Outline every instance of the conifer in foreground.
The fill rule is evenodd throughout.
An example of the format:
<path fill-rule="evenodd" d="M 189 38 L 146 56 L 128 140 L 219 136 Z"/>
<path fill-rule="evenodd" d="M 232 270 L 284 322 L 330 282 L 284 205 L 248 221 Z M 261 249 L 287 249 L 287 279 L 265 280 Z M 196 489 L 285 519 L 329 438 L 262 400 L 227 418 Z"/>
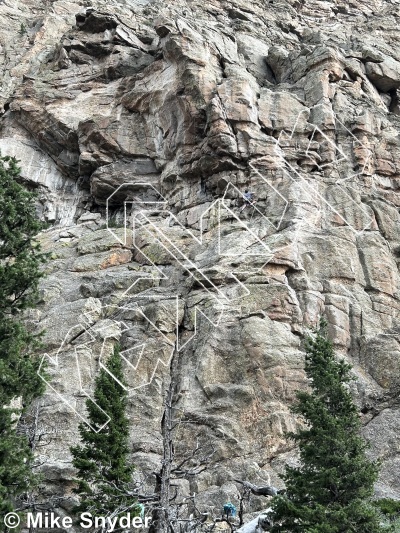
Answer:
<path fill-rule="evenodd" d="M 378 515 L 370 502 L 378 472 L 378 465 L 368 460 L 366 456 L 367 444 L 360 435 L 361 423 L 357 409 L 353 401 L 347 384 L 352 380 L 349 364 L 335 358 L 332 345 L 327 337 L 325 321 L 321 321 L 321 325 L 315 335 L 307 339 L 305 368 L 306 374 L 309 379 L 310 390 L 297 392 L 298 401 L 292 410 L 306 424 L 303 428 L 288 435 L 299 447 L 300 457 L 300 466 L 296 467 L 287 466 L 283 476 L 286 486 L 286 494 L 273 498 L 274 522 L 273 533 L 378 533 L 384 531 L 379 522 Z"/>
<path fill-rule="evenodd" d="M 43 274 L 40 267 L 46 261 L 46 255 L 41 252 L 39 243 L 35 242 L 35 237 L 43 227 L 37 216 L 35 207 L 36 196 L 24 188 L 20 183 L 20 169 L 15 158 L 6 156 L 0 158 L 0 514 L 2 515 L 14 509 L 17 498 L 31 488 L 35 478 L 31 470 L 33 458 L 26 438 L 18 433 L 17 420 L 22 411 L 21 405 L 27 405 L 43 391 L 43 383 L 37 373 L 40 361 L 32 352 L 37 343 L 37 338 L 26 330 L 21 320 L 21 311 L 34 307 L 38 298 L 38 283 Z M 5 526 L 1 522 L 0 531 Z"/>
<path fill-rule="evenodd" d="M 107 516 L 111 514 L 115 516 L 128 510 L 137 511 L 137 504 L 135 500 L 129 493 L 134 467 L 129 458 L 130 451 L 128 442 L 129 436 L 129 424 L 126 416 L 127 402 L 127 393 L 120 383 L 124 383 L 122 364 L 119 348 L 115 347 L 114 351 L 106 363 L 106 369 L 102 368 L 95 382 L 94 399 L 97 405 L 88 399 L 86 404 L 89 424 L 80 424 L 79 428 L 82 445 L 71 448 L 71 452 L 73 456 L 73 464 L 78 471 L 78 485 L 75 491 L 80 497 L 80 503 L 76 511 L 89 511 L 95 516 Z"/>

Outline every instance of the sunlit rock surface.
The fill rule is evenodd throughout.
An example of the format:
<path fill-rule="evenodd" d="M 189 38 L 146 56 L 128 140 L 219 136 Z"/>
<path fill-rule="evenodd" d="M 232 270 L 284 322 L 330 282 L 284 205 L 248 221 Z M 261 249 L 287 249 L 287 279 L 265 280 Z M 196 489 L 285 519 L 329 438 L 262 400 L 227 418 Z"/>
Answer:
<path fill-rule="evenodd" d="M 39 212 L 52 226 L 40 236 L 44 248 L 53 254 L 41 287 L 41 303 L 28 317 L 35 328 L 45 328 L 50 384 L 42 402 L 43 424 L 56 428 L 44 468 L 48 490 L 70 494 L 73 473 L 68 446 L 77 442 L 79 417 L 99 366 L 118 340 L 125 351 L 132 426 L 132 448 L 139 470 L 153 472 L 159 467 L 161 454 L 160 422 L 165 391 L 171 378 L 176 382 L 175 413 L 182 422 L 176 439 L 190 449 L 199 434 L 215 443 L 218 465 L 184 485 L 184 493 L 198 493 L 200 506 L 219 513 L 223 502 L 237 498 L 236 478 L 282 486 L 277 474 L 296 454 L 283 433 L 297 426 L 289 410 L 297 389 L 305 386 L 303 336 L 325 314 L 338 355 L 352 363 L 357 380 L 352 386 L 373 454 L 384 462 L 377 489 L 377 495 L 400 498 L 399 415 L 399 293 L 400 63 L 398 3 L 386 1 L 232 1 L 20 1 L 0 3 L 1 20 L 0 63 L 2 72 L 0 150 L 21 160 L 22 177 L 39 192 Z M 244 189 L 254 191 L 257 206 L 239 213 Z M 169 362 L 178 336 L 177 369 L 171 377 Z M 252 511 L 265 509 L 266 501 L 254 499 Z"/>

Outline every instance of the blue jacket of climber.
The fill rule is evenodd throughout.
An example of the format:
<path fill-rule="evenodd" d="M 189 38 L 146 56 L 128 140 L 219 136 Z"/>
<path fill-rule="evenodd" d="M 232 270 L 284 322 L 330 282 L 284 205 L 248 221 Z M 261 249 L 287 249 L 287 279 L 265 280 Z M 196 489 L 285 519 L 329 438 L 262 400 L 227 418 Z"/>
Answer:
<path fill-rule="evenodd" d="M 254 193 L 249 191 L 246 189 L 243 195 L 244 200 L 244 204 L 240 210 L 241 213 L 246 207 L 253 206 L 255 205 L 255 197 Z"/>

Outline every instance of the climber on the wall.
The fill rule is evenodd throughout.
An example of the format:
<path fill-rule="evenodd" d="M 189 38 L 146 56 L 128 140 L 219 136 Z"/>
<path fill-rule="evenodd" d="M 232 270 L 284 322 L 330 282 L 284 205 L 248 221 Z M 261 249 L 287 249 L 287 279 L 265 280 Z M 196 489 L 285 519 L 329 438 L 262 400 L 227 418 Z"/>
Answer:
<path fill-rule="evenodd" d="M 239 211 L 240 214 L 246 207 L 250 207 L 255 205 L 256 203 L 256 201 L 254 193 L 249 191 L 246 189 L 243 195 L 244 199 L 244 204 Z"/>

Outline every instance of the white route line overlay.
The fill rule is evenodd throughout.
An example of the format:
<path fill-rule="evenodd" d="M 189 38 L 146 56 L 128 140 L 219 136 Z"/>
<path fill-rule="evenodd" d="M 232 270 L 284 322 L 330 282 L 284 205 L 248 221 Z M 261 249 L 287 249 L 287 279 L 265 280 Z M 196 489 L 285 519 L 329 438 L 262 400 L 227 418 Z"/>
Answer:
<path fill-rule="evenodd" d="M 132 221 L 133 246 L 145 257 L 160 275 L 159 277 L 139 276 L 121 297 L 126 296 L 134 285 L 143 279 L 167 279 L 167 277 L 142 250 L 137 247 L 134 242 L 136 223 L 140 217 L 150 226 L 154 229 L 158 237 L 149 232 L 155 242 L 161 245 L 191 276 L 195 277 L 193 273 L 187 269 L 187 264 L 203 277 L 206 283 L 212 286 L 216 291 L 218 296 L 205 285 L 200 282 L 208 294 L 214 297 L 222 309 L 217 319 L 208 317 L 196 304 L 194 308 L 194 332 L 184 343 L 180 345 L 178 330 L 179 296 L 176 296 L 176 343 L 167 338 L 154 323 L 150 321 L 136 303 L 134 308 L 112 304 L 104 305 L 102 311 L 110 306 L 113 310 L 122 309 L 139 311 L 142 316 L 163 338 L 166 344 L 172 347 L 169 357 L 166 362 L 158 356 L 149 380 L 134 387 L 126 387 L 108 370 L 101 360 L 107 339 L 112 338 L 114 334 L 104 337 L 99 359 L 99 366 L 109 373 L 120 385 L 130 392 L 144 387 L 151 384 L 160 365 L 169 366 L 175 350 L 180 351 L 197 335 L 198 321 L 198 315 L 203 316 L 213 327 L 218 327 L 222 317 L 225 302 L 231 302 L 234 298 L 230 298 L 225 294 L 180 250 L 175 245 L 147 216 L 150 212 L 158 211 L 168 215 L 199 244 L 203 244 L 203 221 L 210 210 L 217 207 L 218 219 L 218 253 L 223 257 L 237 257 L 233 254 L 221 252 L 221 208 L 226 209 L 233 218 L 237 220 L 253 239 L 252 245 L 259 244 L 267 258 L 261 267 L 250 271 L 240 271 L 241 274 L 246 273 L 254 274 L 262 270 L 273 256 L 273 252 L 231 208 L 225 202 L 228 187 L 233 187 L 244 199 L 244 195 L 230 181 L 226 188 L 223 198 L 217 200 L 203 212 L 200 218 L 200 239 L 178 221 L 173 213 L 165 210 L 166 199 L 149 183 L 131 183 L 120 185 L 107 200 L 106 206 L 107 218 L 107 228 L 117 241 L 126 246 L 128 241 L 127 236 L 128 227 L 127 220 L 127 205 L 136 203 L 152 206 L 151 210 L 143 210 L 136 214 Z M 110 419 L 84 388 L 82 381 L 78 350 L 84 346 L 94 343 L 96 339 L 94 332 L 98 334 L 110 325 L 95 329 L 97 323 L 91 324 L 88 313 L 83 313 L 83 321 L 69 329 L 54 358 L 47 353 L 43 355 L 38 374 L 45 383 L 80 419 L 90 427 L 92 431 L 99 432 L 107 426 Z M 77 328 L 80 335 L 89 334 L 90 340 L 74 347 L 77 373 L 80 391 L 86 397 L 101 411 L 105 414 L 107 421 L 99 428 L 94 428 L 64 395 L 60 394 L 47 378 L 42 369 L 45 360 L 49 360 L 54 367 L 60 367 L 59 355 Z M 120 189 L 132 185 L 149 187 L 163 199 L 149 202 L 136 199 L 124 202 L 124 241 L 109 226 L 109 201 Z M 121 353 L 122 358 L 135 372 L 144 357 L 147 342 L 133 346 Z M 278 229 L 288 205 L 287 201 L 272 185 L 267 182 L 256 168 L 251 167 L 283 200 L 285 207 L 277 227 L 256 207 L 257 212 L 270 224 L 276 229 Z M 129 352 L 140 349 L 139 358 L 134 366 L 126 357 Z M 232 271 L 228 273 L 248 295 L 251 291 L 235 276 L 240 272 Z M 260 252 L 254 253 L 247 250 L 240 257 L 254 256 L 260 256 Z M 161 241 L 163 237 L 177 253 L 174 253 Z M 121 334 L 129 328 L 121 321 L 126 329 L 119 330 Z M 135 295 L 135 298 L 144 298 L 149 296 Z M 143 232 L 143 224 L 139 224 Z M 177 254 L 182 255 L 180 259 Z"/>
<path fill-rule="evenodd" d="M 367 221 L 361 229 L 356 228 L 316 189 L 316 187 L 306 180 L 304 176 L 295 169 L 284 156 L 284 146 L 281 146 L 285 140 L 291 140 L 295 133 L 297 125 L 302 115 L 306 114 L 309 110 L 303 110 L 298 115 L 290 134 L 282 130 L 275 144 L 275 151 L 289 171 L 287 175 L 301 187 L 305 193 L 309 193 L 314 194 L 348 226 L 352 231 L 358 235 L 369 229 L 374 221 L 374 216 L 351 197 L 341 184 L 364 174 L 369 164 L 372 157 L 372 151 L 367 147 L 338 119 L 333 111 L 328 111 L 335 123 L 341 126 L 352 139 L 354 144 L 357 144 L 368 153 L 361 171 L 338 180 L 333 184 L 352 203 L 354 208 L 362 213 L 367 217 Z M 321 165 L 310 155 L 311 145 L 316 134 L 319 134 L 340 156 L 335 163 L 337 164 L 348 159 L 344 151 L 325 134 L 317 125 L 313 124 L 314 128 L 310 137 L 308 145 L 305 154 L 310 160 L 315 165 L 321 170 L 332 164 L 330 163 Z M 318 104 L 311 109 L 315 110 L 320 107 L 324 107 L 324 104 Z M 348 187 L 356 191 L 352 186 Z"/>
<path fill-rule="evenodd" d="M 151 383 L 160 364 L 167 366 L 171 361 L 175 348 L 175 343 L 170 340 L 145 314 L 139 307 L 117 306 L 111 304 L 103 306 L 103 310 L 109 308 L 116 313 L 119 310 L 136 311 L 153 327 L 162 338 L 164 343 L 171 347 L 171 353 L 166 363 L 160 358 L 157 359 L 156 365 L 149 381 L 134 387 L 127 387 L 120 382 L 107 368 L 102 361 L 105 345 L 107 340 L 115 337 L 115 333 L 112 329 L 109 323 L 102 327 L 98 328 L 96 323 L 91 323 L 93 319 L 88 312 L 82 313 L 82 321 L 71 328 L 67 333 L 62 344 L 53 357 L 48 354 L 44 354 L 39 368 L 38 373 L 41 378 L 60 399 L 83 421 L 88 424 L 91 430 L 98 432 L 105 428 L 109 422 L 110 418 L 85 389 L 82 380 L 82 375 L 78 350 L 97 341 L 98 334 L 105 333 L 100 351 L 99 366 L 109 373 L 113 379 L 121 385 L 126 390 L 134 390 L 142 388 Z M 64 395 L 60 394 L 47 378 L 41 370 L 46 359 L 52 363 L 53 367 L 60 368 L 59 356 L 65 346 L 69 345 L 68 340 L 76 336 L 71 334 L 78 329 L 78 336 L 85 335 L 89 335 L 89 340 L 73 347 L 75 355 L 76 369 L 80 392 L 84 395 L 107 417 L 107 421 L 99 428 L 95 428 L 91 426 L 84 416 L 71 404 Z M 132 365 L 126 356 L 127 352 L 142 346 L 137 345 L 120 353 L 127 364 L 135 370 L 137 369 L 143 357 L 145 345 L 140 354 L 136 365 Z M 122 325 L 123 327 L 118 329 L 120 334 L 132 329 L 127 326 L 123 320 L 111 320 L 113 325 Z M 177 315 L 179 311 L 177 300 Z M 107 336 L 107 329 L 111 330 Z"/>
<path fill-rule="evenodd" d="M 257 243 L 264 249 L 268 259 L 263 265 L 254 271 L 241 271 L 241 273 L 255 273 L 261 271 L 273 256 L 273 252 L 233 210 L 226 204 L 226 198 L 229 188 L 233 188 L 244 200 L 244 195 L 233 183 L 229 181 L 222 198 L 215 201 L 203 212 L 200 218 L 200 239 L 195 235 L 178 220 L 174 214 L 165 209 L 167 201 L 151 183 L 129 183 L 120 185 L 107 200 L 106 204 L 107 220 L 107 230 L 122 244 L 127 246 L 127 234 L 128 228 L 127 205 L 143 204 L 153 208 L 139 211 L 132 219 L 132 229 L 133 245 L 159 273 L 160 277 L 154 277 L 150 279 L 167 279 L 167 277 L 142 250 L 135 245 L 135 233 L 137 225 L 148 232 L 152 238 L 166 250 L 191 276 L 195 277 L 192 271 L 187 269 L 188 264 L 215 289 L 219 297 L 195 278 L 204 288 L 223 307 L 221 300 L 232 301 L 195 265 L 147 216 L 151 212 L 167 214 L 199 244 L 203 244 L 203 222 L 209 211 L 216 208 L 218 213 L 218 252 L 220 256 L 235 257 L 237 254 L 221 253 L 221 208 L 225 209 L 255 240 L 252 245 Z M 110 419 L 83 388 L 77 350 L 82 347 L 95 342 L 96 338 L 93 333 L 96 323 L 91 325 L 86 315 L 86 325 L 78 324 L 69 330 L 56 354 L 55 358 L 45 354 L 42 359 L 38 374 L 48 386 L 52 390 L 94 431 L 98 432 L 106 427 Z M 107 420 L 101 428 L 93 428 L 65 397 L 56 390 L 41 372 L 43 362 L 47 357 L 54 366 L 59 367 L 58 357 L 75 327 L 81 330 L 80 334 L 87 333 L 91 340 L 74 347 L 78 375 L 81 392 L 95 404 L 106 416 Z M 201 310 L 195 305 L 194 333 L 184 344 L 180 346 L 178 332 L 179 296 L 176 296 L 176 342 L 172 342 L 146 316 L 136 303 L 134 308 L 124 306 L 106 305 L 102 308 L 137 310 L 162 337 L 167 345 L 171 346 L 171 353 L 166 363 L 158 357 L 150 377 L 148 381 L 134 387 L 125 387 L 105 366 L 101 360 L 106 341 L 114 335 L 104 336 L 99 361 L 99 366 L 105 370 L 122 386 L 127 390 L 136 390 L 151 384 L 160 365 L 169 366 L 175 349 L 180 352 L 197 334 L 197 313 L 199 313 L 211 324 L 218 327 L 223 314 L 223 310 L 217 320 L 212 320 Z M 124 187 L 131 186 L 144 186 L 153 190 L 162 200 L 158 201 L 146 201 L 135 198 L 124 202 L 124 241 L 109 227 L 109 200 Z M 297 122 L 305 111 L 299 114 L 291 134 L 282 131 L 275 145 L 275 150 L 285 164 L 296 177 L 296 181 L 304 190 L 308 189 L 327 205 L 334 212 L 355 232 L 360 234 L 321 194 L 316 188 L 308 183 L 286 159 L 282 154 L 281 143 L 284 138 L 291 139 L 294 134 Z M 146 343 L 141 343 L 121 352 L 122 358 L 135 372 L 144 356 Z M 279 222 L 275 224 L 270 220 L 256 206 L 252 207 L 258 214 L 278 231 L 289 204 L 286 198 L 268 182 L 253 164 L 249 163 L 250 168 L 282 199 L 284 206 Z M 305 154 L 322 170 L 326 165 L 319 165 L 309 154 L 312 141 L 316 133 L 320 134 L 326 142 L 330 143 L 341 156 L 336 163 L 348 159 L 343 151 L 315 125 Z M 353 203 L 357 204 L 339 184 L 363 173 L 371 156 L 371 151 L 360 142 L 332 113 L 333 118 L 367 151 L 368 155 L 362 170 L 358 173 L 334 182 Z M 127 359 L 126 353 L 140 349 L 139 356 L 135 366 Z M 251 293 L 233 272 L 229 273 L 248 295 Z M 143 279 L 149 279 L 150 276 L 140 276 L 134 282 L 121 296 L 125 296 L 134 285 Z M 155 231 L 157 238 L 139 221 L 140 216 Z M 244 252 L 243 257 L 255 255 L 259 257 L 260 253 Z M 126 329 L 121 329 L 120 334 L 129 329 L 121 320 L 113 322 L 123 324 Z M 171 252 L 170 248 L 163 243 L 161 239 L 165 239 L 176 253 Z M 110 326 L 105 326 L 96 330 L 97 334 Z M 360 231 L 362 232 L 370 226 L 372 220 Z M 300 222 L 296 236 L 301 227 Z M 134 298 L 141 298 L 139 294 Z M 293 182 L 293 177 L 288 173 Z"/>

